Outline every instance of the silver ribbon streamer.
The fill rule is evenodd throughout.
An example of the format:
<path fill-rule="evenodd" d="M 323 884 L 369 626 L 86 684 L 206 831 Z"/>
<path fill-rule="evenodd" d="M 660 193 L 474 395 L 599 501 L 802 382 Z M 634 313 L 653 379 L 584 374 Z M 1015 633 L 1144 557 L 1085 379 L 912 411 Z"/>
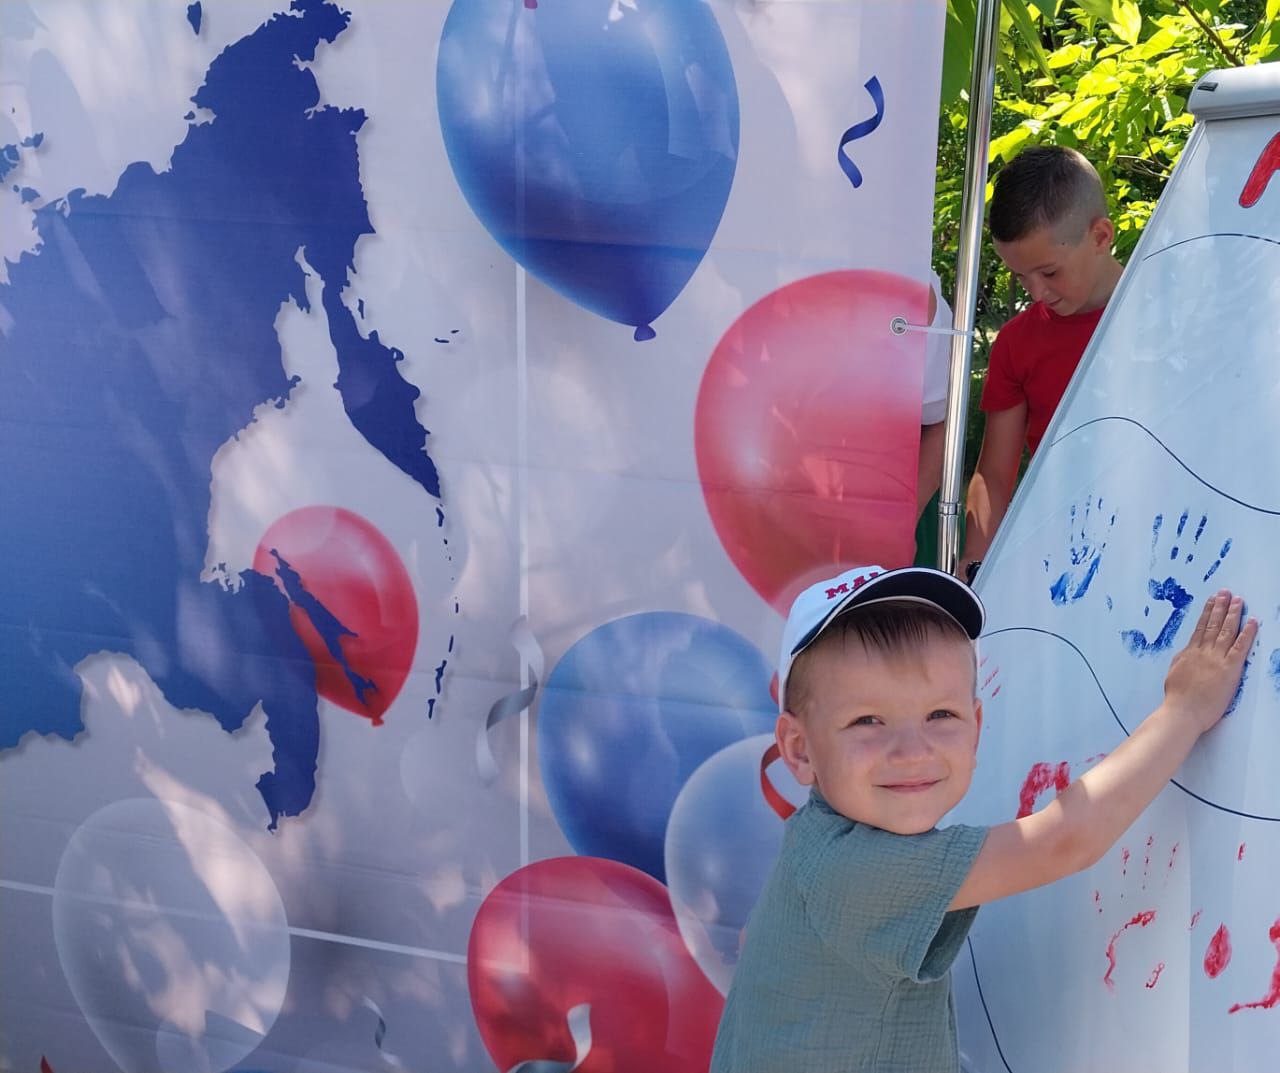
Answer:
<path fill-rule="evenodd" d="M 363 1005 L 374 1013 L 377 1020 L 374 1036 L 375 1045 L 385 1063 L 396 1069 L 405 1069 L 403 1061 L 396 1055 L 384 1050 L 383 1043 L 387 1029 L 386 1021 L 381 1010 L 374 1000 L 366 996 L 362 1001 Z"/>
<path fill-rule="evenodd" d="M 581 1004 L 570 1009 L 567 1015 L 567 1022 L 575 1048 L 575 1057 L 573 1063 L 557 1060 L 542 1059 L 522 1061 L 511 1067 L 507 1073 L 570 1073 L 579 1068 L 589 1055 L 592 1043 L 589 1019 L 590 1015 L 590 1004 Z"/>
<path fill-rule="evenodd" d="M 521 666 L 529 668 L 530 682 L 528 686 L 500 698 L 491 706 L 484 724 L 478 732 L 476 742 L 476 763 L 482 781 L 489 784 L 497 777 L 497 766 L 489 742 L 489 735 L 500 723 L 527 710 L 535 698 L 544 674 L 544 654 L 529 626 L 527 616 L 520 616 L 512 626 L 509 638 L 521 659 Z"/>

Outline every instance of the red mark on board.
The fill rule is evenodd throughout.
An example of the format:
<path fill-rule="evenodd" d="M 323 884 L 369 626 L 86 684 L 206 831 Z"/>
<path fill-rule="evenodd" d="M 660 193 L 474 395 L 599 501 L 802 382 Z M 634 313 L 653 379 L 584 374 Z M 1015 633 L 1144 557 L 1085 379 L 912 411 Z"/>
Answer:
<path fill-rule="evenodd" d="M 1086 764 L 1092 764 L 1104 759 L 1107 755 L 1107 753 L 1103 752 L 1087 758 L 1084 762 Z"/>
<path fill-rule="evenodd" d="M 1204 956 L 1204 970 L 1207 976 L 1212 979 L 1220 975 L 1230 962 L 1232 951 L 1229 932 L 1224 923 L 1219 927 L 1210 940 Z"/>
<path fill-rule="evenodd" d="M 1244 857 L 1245 853 L 1245 843 L 1241 843 L 1238 848 L 1237 859 L 1238 861 L 1242 861 Z"/>
<path fill-rule="evenodd" d="M 1198 909 L 1192 916 L 1188 928 L 1189 931 L 1194 929 L 1202 914 L 1202 909 Z"/>
<path fill-rule="evenodd" d="M 986 672 L 981 685 L 981 692 L 985 695 L 992 699 L 999 695 L 1003 685 L 999 678 L 1001 671 L 1000 665 L 996 665 L 990 671 Z"/>
<path fill-rule="evenodd" d="M 1101 904 L 1100 892 L 1095 889 L 1094 894 L 1094 903 L 1097 911 L 1100 915 L 1103 911 Z"/>
<path fill-rule="evenodd" d="M 1122 847 L 1121 855 L 1122 859 L 1122 876 L 1127 875 L 1127 867 L 1130 857 L 1130 852 L 1126 847 Z"/>
<path fill-rule="evenodd" d="M 1146 850 L 1144 855 L 1143 876 L 1142 885 L 1145 890 L 1145 888 L 1149 872 L 1151 850 L 1153 843 L 1153 836 L 1149 836 L 1146 842 Z"/>
<path fill-rule="evenodd" d="M 40 1064 L 40 1073 L 55 1073 L 46 1058 L 42 1056 Z"/>
<path fill-rule="evenodd" d="M 1114 984 L 1112 980 L 1112 975 L 1116 967 L 1116 958 L 1115 949 L 1117 941 L 1124 932 L 1133 926 L 1146 927 L 1156 916 L 1156 910 L 1147 910 L 1134 915 L 1131 919 L 1111 936 L 1105 952 L 1108 962 L 1108 968 L 1103 980 L 1109 990 L 1114 991 Z"/>
<path fill-rule="evenodd" d="M 1228 1013 L 1233 1014 L 1243 1009 L 1271 1009 L 1280 1003 L 1280 918 L 1269 929 L 1269 936 L 1277 951 L 1278 956 L 1277 965 L 1273 971 L 1269 993 L 1263 999 L 1253 1002 L 1241 1004 L 1236 1004 L 1229 1008 Z"/>
<path fill-rule="evenodd" d="M 1280 170 L 1280 133 L 1277 133 L 1262 151 L 1244 186 L 1239 199 L 1240 206 L 1250 208 L 1261 199 L 1273 175 Z"/>
<path fill-rule="evenodd" d="M 1172 848 L 1168 866 L 1168 870 L 1172 871 L 1174 867 L 1178 850 L 1181 843 L 1175 843 Z"/>
<path fill-rule="evenodd" d="M 1146 989 L 1153 989 L 1165 967 L 1165 962 L 1159 962 L 1153 970 L 1151 975 L 1145 984 Z"/>
<path fill-rule="evenodd" d="M 1064 761 L 1054 765 L 1042 762 L 1034 764 L 1030 770 L 1019 792 L 1019 807 L 1016 818 L 1028 817 L 1035 809 L 1038 796 L 1052 787 L 1060 794 L 1070 785 L 1070 770 L 1068 762 Z"/>

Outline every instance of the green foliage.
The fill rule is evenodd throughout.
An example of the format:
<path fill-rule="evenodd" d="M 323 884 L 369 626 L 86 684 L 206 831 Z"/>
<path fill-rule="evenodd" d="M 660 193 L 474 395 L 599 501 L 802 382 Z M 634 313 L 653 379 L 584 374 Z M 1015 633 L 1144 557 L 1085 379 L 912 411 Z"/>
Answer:
<path fill-rule="evenodd" d="M 1280 0 L 1003 0 L 991 149 L 993 171 L 1028 145 L 1053 144 L 1076 147 L 1096 165 L 1108 193 L 1116 229 L 1116 253 L 1123 260 L 1132 251 L 1195 122 L 1185 107 L 1190 88 L 1206 70 L 1280 60 Z M 947 293 L 953 293 L 963 185 L 970 63 L 976 16 L 975 0 L 949 0 L 935 210 L 934 257 Z M 993 252 L 988 239 L 984 244 L 978 306 L 978 335 L 970 413 L 966 472 L 972 471 L 982 432 L 976 401 L 994 332 L 1027 301 Z"/>

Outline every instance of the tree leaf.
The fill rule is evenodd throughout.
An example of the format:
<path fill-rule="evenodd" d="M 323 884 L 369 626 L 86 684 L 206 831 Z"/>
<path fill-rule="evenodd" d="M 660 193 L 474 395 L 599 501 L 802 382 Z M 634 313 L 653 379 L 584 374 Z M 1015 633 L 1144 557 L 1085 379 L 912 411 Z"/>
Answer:
<path fill-rule="evenodd" d="M 1048 60 L 1039 36 L 1039 30 L 1027 7 L 1026 0 L 1004 0 L 1004 9 L 1008 14 L 1021 39 L 1030 50 L 1033 57 L 1043 73 L 1049 78 L 1053 77 Z"/>
<path fill-rule="evenodd" d="M 1032 132 L 1028 126 L 1019 126 L 1008 133 L 992 140 L 990 144 L 989 159 L 993 162 L 998 159 L 1008 161 L 1012 159 L 1031 137 Z"/>
<path fill-rule="evenodd" d="M 1111 25 L 1119 37 L 1130 45 L 1136 45 L 1140 37 L 1143 20 L 1141 11 L 1133 0 L 1114 0 Z"/>
<path fill-rule="evenodd" d="M 1105 101 L 1096 97 L 1088 97 L 1074 103 L 1060 118 L 1060 123 L 1064 126 L 1072 126 L 1080 123 L 1104 106 Z"/>
<path fill-rule="evenodd" d="M 944 109 L 952 105 L 970 82 L 974 33 L 974 7 L 968 0 L 953 0 L 948 5 L 944 39 L 941 91 L 941 102 Z"/>
<path fill-rule="evenodd" d="M 1075 0 L 1075 6 L 1093 17 L 1110 22 L 1113 14 L 1111 0 Z"/>
<path fill-rule="evenodd" d="M 1061 47 L 1048 55 L 1049 67 L 1055 70 L 1072 66 L 1081 60 L 1087 52 L 1080 44 L 1072 43 Z"/>

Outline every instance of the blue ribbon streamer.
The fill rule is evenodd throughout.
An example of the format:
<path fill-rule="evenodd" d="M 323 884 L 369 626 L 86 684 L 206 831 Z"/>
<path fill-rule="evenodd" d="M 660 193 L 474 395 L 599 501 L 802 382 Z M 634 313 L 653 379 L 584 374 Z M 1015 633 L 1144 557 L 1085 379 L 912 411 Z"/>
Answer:
<path fill-rule="evenodd" d="M 365 996 L 361 1004 L 375 1014 L 376 1022 L 374 1036 L 374 1043 L 383 1061 L 394 1069 L 402 1070 L 406 1067 L 400 1057 L 384 1049 L 383 1044 L 387 1030 L 387 1025 L 383 1014 L 380 1008 L 372 998 Z"/>
<path fill-rule="evenodd" d="M 491 707 L 485 721 L 478 731 L 476 742 L 476 763 L 482 781 L 487 784 L 492 782 L 498 775 L 497 765 L 489 744 L 489 734 L 503 721 L 528 709 L 536 697 L 544 672 L 544 657 L 540 646 L 533 635 L 526 617 L 522 616 L 512 625 L 510 639 L 525 666 L 529 668 L 530 684 L 524 688 L 501 697 Z"/>
<path fill-rule="evenodd" d="M 862 185 L 863 179 L 861 171 L 845 150 L 850 143 L 869 135 L 878 128 L 884 118 L 885 101 L 882 88 L 877 77 L 872 76 L 864 85 L 876 108 L 875 116 L 851 126 L 841 137 L 837 152 L 838 163 L 855 189 Z"/>
<path fill-rule="evenodd" d="M 575 1048 L 575 1057 L 572 1062 L 542 1059 L 529 1060 L 520 1062 L 510 1068 L 506 1073 L 573 1073 L 587 1058 L 591 1050 L 592 1040 L 589 1020 L 590 1016 L 590 1004 L 581 1004 L 569 1010 L 567 1016 L 568 1025 Z"/>

